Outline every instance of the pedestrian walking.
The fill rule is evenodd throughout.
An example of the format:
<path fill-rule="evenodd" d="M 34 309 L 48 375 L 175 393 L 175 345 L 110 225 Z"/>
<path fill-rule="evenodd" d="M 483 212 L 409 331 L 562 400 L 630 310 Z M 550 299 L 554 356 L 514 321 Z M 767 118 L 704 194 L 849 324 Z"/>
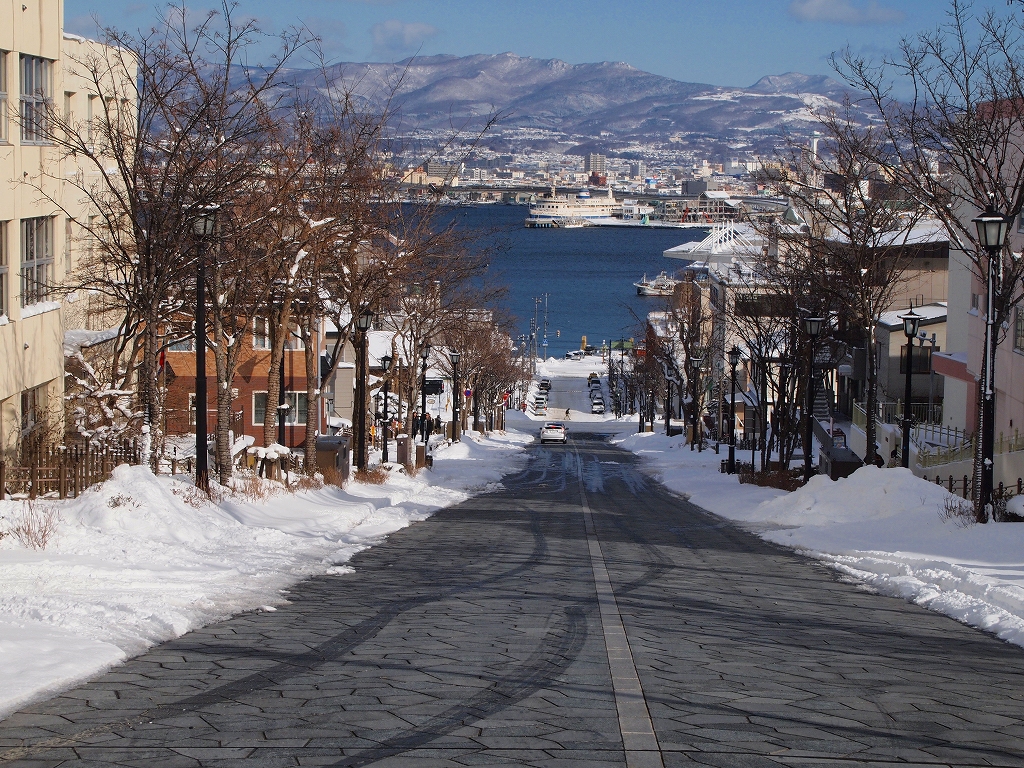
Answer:
<path fill-rule="evenodd" d="M 565 419 L 570 421 L 571 417 L 570 412 L 570 408 L 566 408 L 565 413 Z"/>

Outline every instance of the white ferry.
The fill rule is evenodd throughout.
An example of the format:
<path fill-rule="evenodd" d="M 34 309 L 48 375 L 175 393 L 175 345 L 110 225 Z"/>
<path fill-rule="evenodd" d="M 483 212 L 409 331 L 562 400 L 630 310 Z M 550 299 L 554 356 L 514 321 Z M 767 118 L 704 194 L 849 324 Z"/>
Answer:
<path fill-rule="evenodd" d="M 586 189 L 574 195 L 558 196 L 553 188 L 550 193 L 539 198 L 529 206 L 529 215 L 525 221 L 526 227 L 572 227 L 602 225 L 621 221 L 622 205 L 614 199 L 613 191 L 609 188 L 606 196 L 592 197 Z"/>

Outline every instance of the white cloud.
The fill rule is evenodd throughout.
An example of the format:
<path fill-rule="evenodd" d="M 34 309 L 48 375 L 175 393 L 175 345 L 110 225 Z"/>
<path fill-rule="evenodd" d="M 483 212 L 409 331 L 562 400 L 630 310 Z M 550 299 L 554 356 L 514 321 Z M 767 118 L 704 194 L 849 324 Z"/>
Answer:
<path fill-rule="evenodd" d="M 868 25 L 892 23 L 903 21 L 905 14 L 901 11 L 885 7 L 875 0 L 869 0 L 865 3 L 848 0 L 790 0 L 789 13 L 800 20 L 852 25 Z"/>
<path fill-rule="evenodd" d="M 439 30 L 431 25 L 419 22 L 406 23 L 395 19 L 391 19 L 374 25 L 371 30 L 373 41 L 373 55 L 378 58 L 389 59 L 399 58 L 416 52 L 423 42 L 437 34 Z"/>

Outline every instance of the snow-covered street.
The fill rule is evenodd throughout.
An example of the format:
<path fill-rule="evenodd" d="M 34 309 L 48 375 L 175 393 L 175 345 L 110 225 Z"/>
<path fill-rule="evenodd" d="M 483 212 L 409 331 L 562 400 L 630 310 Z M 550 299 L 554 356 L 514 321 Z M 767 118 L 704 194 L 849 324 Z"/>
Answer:
<path fill-rule="evenodd" d="M 71 501 L 0 502 L 0 514 L 8 528 L 19 520 L 57 514 L 57 531 L 45 549 L 31 549 L 11 534 L 0 541 L 0 663 L 4 670 L 0 715 L 64 689 L 155 644 L 239 612 L 274 609 L 288 601 L 288 587 L 314 574 L 343 573 L 351 556 L 397 530 L 477 493 L 498 487 L 502 477 L 525 466 L 526 450 L 543 420 L 564 420 L 570 434 L 605 434 L 612 443 L 638 455 L 646 472 L 677 494 L 770 540 L 812 555 L 867 589 L 902 597 L 1024 646 L 1024 527 L 1011 524 L 966 525 L 944 514 L 950 497 L 943 489 L 914 477 L 906 470 L 868 467 L 837 483 L 821 477 L 793 493 L 739 483 L 737 477 L 718 473 L 724 453 L 691 451 L 682 436 L 667 438 L 659 432 L 638 434 L 636 417 L 590 414 L 587 375 L 600 372 L 607 401 L 607 385 L 598 359 L 545 361 L 537 373 L 552 380 L 548 416 L 510 411 L 507 433 L 467 438 L 436 453 L 434 469 L 412 477 L 394 472 L 384 485 L 352 483 L 344 490 L 331 487 L 265 496 L 268 484 L 253 483 L 216 503 L 202 503 L 189 483 L 154 476 L 139 467 L 120 466 L 110 481 Z"/>

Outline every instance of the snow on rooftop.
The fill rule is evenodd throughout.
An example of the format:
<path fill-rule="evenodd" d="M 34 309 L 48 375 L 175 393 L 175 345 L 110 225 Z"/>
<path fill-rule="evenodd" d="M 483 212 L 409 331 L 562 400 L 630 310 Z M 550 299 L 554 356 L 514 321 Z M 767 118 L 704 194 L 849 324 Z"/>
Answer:
<path fill-rule="evenodd" d="M 935 302 L 930 304 L 914 307 L 913 311 L 922 317 L 921 324 L 926 325 L 945 321 L 947 317 L 947 302 Z M 903 323 L 902 316 L 908 313 L 909 308 L 893 310 L 884 313 L 880 316 L 879 324 L 885 326 L 890 329 L 902 327 Z"/>

